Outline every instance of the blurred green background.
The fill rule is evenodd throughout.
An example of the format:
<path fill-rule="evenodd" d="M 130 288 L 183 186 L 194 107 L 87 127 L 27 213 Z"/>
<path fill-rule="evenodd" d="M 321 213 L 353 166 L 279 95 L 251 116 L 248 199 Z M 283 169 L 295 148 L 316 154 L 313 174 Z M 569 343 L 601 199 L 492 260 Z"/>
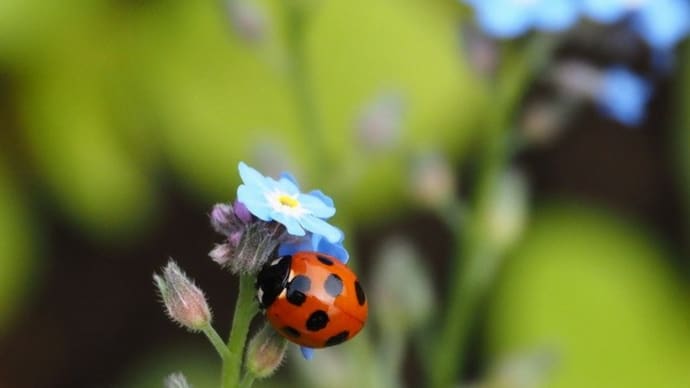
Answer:
<path fill-rule="evenodd" d="M 414 195 L 411 180 L 416 155 L 431 152 L 448 159 L 461 192 L 472 185 L 473 152 L 493 107 L 481 76 L 471 66 L 459 32 L 464 9 L 452 1 L 393 0 L 303 1 L 313 9 L 305 46 L 323 138 L 321 145 L 303 131 L 285 64 L 285 37 L 279 2 L 257 1 L 265 16 L 262 39 L 249 41 L 233 28 L 227 5 L 217 1 L 139 0 L 64 0 L 56 3 L 24 0 L 1 0 L 0 5 L 0 387 L 159 386 L 164 375 L 182 369 L 196 387 L 215 386 L 218 364 L 204 338 L 186 333 L 167 321 L 156 299 L 150 276 L 172 255 L 208 293 L 219 332 L 227 333 L 237 281 L 205 256 L 219 238 L 208 225 L 207 214 L 214 203 L 233 200 L 238 182 L 237 163 L 242 159 L 268 175 L 290 169 L 306 189 L 319 188 L 334 197 L 338 212 L 333 222 L 348 230 L 347 242 L 364 281 L 373 284 L 378 247 L 391 236 L 402 236 L 413 243 L 435 286 L 434 310 L 443 311 L 446 268 L 451 265 L 453 238 L 441 219 Z M 646 126 L 633 131 L 593 114 L 581 114 L 567 124 L 568 131 L 546 147 L 530 148 L 514 159 L 531 184 L 531 208 L 525 234 L 508 256 L 473 335 L 469 364 L 459 381 L 479 380 L 501 359 L 537 349 L 552 351 L 558 358 L 545 387 L 690 387 L 690 302 L 688 288 L 688 154 L 690 126 L 686 94 L 690 87 L 690 66 L 680 66 L 655 94 Z M 389 93 L 401 98 L 405 110 L 397 132 L 374 145 L 357 120 L 376 97 Z M 331 382 L 293 354 L 279 375 L 265 385 L 337 386 L 343 375 L 330 370 Z M 404 382 L 419 383 L 424 354 L 406 349 Z M 321 363 L 348 351 L 346 346 L 324 352 Z M 315 155 L 326 155 L 329 165 L 314 163 Z"/>

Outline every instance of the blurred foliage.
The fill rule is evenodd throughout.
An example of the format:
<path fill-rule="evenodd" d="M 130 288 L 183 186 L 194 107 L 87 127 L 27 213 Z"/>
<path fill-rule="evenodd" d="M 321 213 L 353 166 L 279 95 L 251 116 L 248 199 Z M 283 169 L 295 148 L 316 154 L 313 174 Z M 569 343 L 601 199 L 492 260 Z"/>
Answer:
<path fill-rule="evenodd" d="M 494 355 L 546 346 L 556 351 L 561 361 L 549 386 L 558 388 L 591 386 L 630 387 L 686 387 L 690 382 L 690 326 L 690 298 L 686 286 L 667 267 L 669 251 L 645 229 L 596 209 L 562 204 L 544 208 L 537 212 L 523 242 L 510 259 L 498 287 L 489 322 L 489 347 Z"/>
<path fill-rule="evenodd" d="M 33 229 L 20 193 L 16 189 L 10 175 L 0 164 L 0 335 L 1 337 L 10 319 L 19 308 L 21 302 L 35 282 L 29 279 L 37 277 L 33 272 L 36 268 L 34 256 L 37 239 L 32 237 Z"/>
<path fill-rule="evenodd" d="M 325 144 L 318 144 L 301 129 L 290 79 L 279 2 L 258 0 L 271 22 L 264 46 L 245 42 L 233 33 L 223 1 L 150 0 L 65 0 L 58 2 L 4 0 L 0 2 L 0 76 L 11 85 L 7 94 L 12 106 L 0 114 L 10 113 L 19 144 L 1 145 L 15 148 L 0 159 L 0 335 L 37 279 L 40 229 L 31 224 L 36 217 L 12 171 L 12 156 L 26 152 L 31 187 L 90 238 L 120 242 L 137 237 L 157 219 L 161 171 L 172 170 L 183 190 L 207 203 L 232 200 L 238 182 L 236 163 L 244 159 L 264 172 L 293 171 L 307 189 L 318 186 L 333 196 L 338 204 L 338 221 L 348 229 L 413 207 L 407 195 L 411 156 L 429 150 L 441 152 L 457 166 L 465 156 L 471 136 L 485 136 L 486 117 L 496 114 L 482 82 L 470 69 L 458 36 L 459 7 L 452 1 L 395 0 L 310 1 L 313 22 L 307 26 L 307 55 Z M 670 252 L 648 231 L 597 209 L 561 204 L 540 209 L 501 277 L 488 322 L 488 348 L 496 357 L 544 346 L 561 353 L 552 387 L 614 386 L 637 387 L 684 387 L 690 385 L 690 335 L 687 287 L 666 268 Z M 410 108 L 396 146 L 379 153 L 363 153 L 356 125 L 363 104 L 384 90 L 395 90 Z M 125 380 L 127 386 L 156 386 L 177 367 L 199 388 L 217 384 L 217 364 L 209 355 L 183 349 L 158 350 Z M 293 355 L 298 375 L 316 385 L 345 381 L 369 358 L 329 349 L 310 364 Z M 676 151 L 685 182 L 684 201 L 690 199 L 690 109 L 686 109 L 690 90 L 690 51 L 686 47 L 684 75 Z M 328 154 L 329 165 L 314 165 L 312 154 Z M 275 386 L 271 380 L 257 386 Z M 316 364 L 319 374 L 310 374 Z"/>
<path fill-rule="evenodd" d="M 458 46 L 454 13 L 440 2 L 430 5 L 421 1 L 394 2 L 389 0 L 313 3 L 314 23 L 309 26 L 307 48 L 327 145 L 316 145 L 299 129 L 282 50 L 274 50 L 268 56 L 233 36 L 223 4 L 215 1 L 199 2 L 168 1 L 130 2 L 68 0 L 57 5 L 11 0 L 3 3 L 0 45 L 0 60 L 18 81 L 21 134 L 40 178 L 65 213 L 73 216 L 85 231 L 102 238 L 140 231 L 155 209 L 155 173 L 163 161 L 172 166 L 192 192 L 203 196 L 206 201 L 232 198 L 237 160 L 247 160 L 259 166 L 271 153 L 287 156 L 282 169 L 290 169 L 314 185 L 318 175 L 342 182 L 333 193 L 336 199 L 347 197 L 344 210 L 353 215 L 371 217 L 400 203 L 406 176 L 403 152 L 358 164 L 360 150 L 355 139 L 354 120 L 362 102 L 388 86 L 400 91 L 415 108 L 410 114 L 404 138 L 408 147 L 439 147 L 458 156 L 470 134 L 481 102 L 479 85 L 471 78 Z M 262 3 L 273 17 L 272 38 L 278 48 L 283 40 L 274 1 Z M 335 164 L 328 170 L 310 165 L 312 153 L 328 153 Z M 340 180 L 342 171 L 348 179 Z"/>

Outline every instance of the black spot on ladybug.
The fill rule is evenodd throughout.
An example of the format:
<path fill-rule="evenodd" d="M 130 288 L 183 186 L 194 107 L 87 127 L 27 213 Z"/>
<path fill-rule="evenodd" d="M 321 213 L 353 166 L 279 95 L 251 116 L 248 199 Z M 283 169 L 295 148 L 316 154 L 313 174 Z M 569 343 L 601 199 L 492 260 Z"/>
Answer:
<path fill-rule="evenodd" d="M 287 298 L 288 302 L 292 304 L 297 306 L 301 306 L 305 302 L 307 294 L 311 286 L 311 280 L 307 277 L 303 275 L 297 275 L 287 286 Z"/>
<path fill-rule="evenodd" d="M 282 330 L 284 333 L 291 337 L 297 338 L 300 337 L 301 333 L 296 329 L 290 326 L 287 326 L 282 329 Z"/>
<path fill-rule="evenodd" d="M 324 287 L 327 293 L 333 297 L 337 297 L 342 292 L 343 284 L 342 279 L 338 275 L 334 274 L 330 274 L 327 278 L 324 284 Z"/>
<path fill-rule="evenodd" d="M 310 331 L 318 331 L 326 327 L 329 321 L 328 315 L 325 311 L 321 310 L 317 310 L 310 315 L 306 322 L 306 328 Z"/>
<path fill-rule="evenodd" d="M 359 304 L 360 305 L 364 305 L 366 301 L 366 298 L 363 290 L 358 280 L 356 281 L 355 282 L 355 289 L 357 300 Z"/>
<path fill-rule="evenodd" d="M 334 264 L 332 260 L 326 257 L 318 255 L 317 258 L 320 262 L 326 265 L 331 266 Z"/>
<path fill-rule="evenodd" d="M 348 331 L 343 331 L 331 337 L 325 342 L 325 347 L 337 345 L 348 339 L 349 333 Z"/>

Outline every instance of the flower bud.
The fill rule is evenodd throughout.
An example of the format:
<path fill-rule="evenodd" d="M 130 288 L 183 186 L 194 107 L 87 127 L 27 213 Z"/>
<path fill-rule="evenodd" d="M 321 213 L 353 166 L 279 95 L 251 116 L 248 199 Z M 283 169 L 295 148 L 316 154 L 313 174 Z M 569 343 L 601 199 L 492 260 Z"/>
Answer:
<path fill-rule="evenodd" d="M 213 208 L 210 215 L 211 224 L 215 231 L 221 234 L 228 235 L 233 232 L 235 228 L 235 224 L 234 220 L 235 216 L 233 209 L 233 207 L 228 204 L 223 203 L 219 204 L 216 204 Z"/>
<path fill-rule="evenodd" d="M 500 361 L 495 365 L 491 367 L 485 380 L 480 386 L 483 388 L 535 388 L 544 386 L 547 381 L 549 376 L 558 363 L 558 354 L 553 350 L 542 348 L 510 356 Z"/>
<path fill-rule="evenodd" d="M 247 0 L 228 0 L 228 9 L 231 25 L 240 39 L 250 44 L 254 44 L 259 43 L 264 40 L 267 34 L 267 24 L 265 15 L 255 2 Z"/>
<path fill-rule="evenodd" d="M 211 323 L 212 316 L 203 292 L 185 275 L 174 261 L 170 260 L 164 269 L 162 276 L 154 274 L 154 279 L 162 300 L 171 319 L 186 328 L 192 331 L 198 331 Z"/>
<path fill-rule="evenodd" d="M 439 153 L 429 152 L 417 156 L 413 161 L 410 181 L 411 191 L 412 195 L 419 201 L 428 206 L 436 208 L 441 208 L 447 204 L 452 199 L 455 194 L 456 179 L 450 166 L 444 156 Z"/>
<path fill-rule="evenodd" d="M 464 52 L 474 72 L 484 77 L 491 77 L 495 75 L 499 62 L 499 50 L 497 41 L 491 38 L 475 26 L 471 25 L 469 26 L 464 26 L 462 30 L 462 40 Z"/>
<path fill-rule="evenodd" d="M 515 170 L 509 170 L 497 182 L 491 195 L 489 208 L 485 217 L 487 228 L 487 237 L 491 242 L 492 246 L 501 251 L 506 249 L 516 242 L 522 233 L 526 222 L 528 195 L 528 190 L 525 178 L 521 173 Z"/>
<path fill-rule="evenodd" d="M 284 359 L 287 347 L 287 340 L 278 334 L 269 324 L 265 324 L 263 328 L 250 340 L 247 348 L 246 359 L 246 369 L 256 378 L 261 379 L 271 376 L 279 367 Z"/>
<path fill-rule="evenodd" d="M 411 244 L 402 238 L 398 237 L 387 240 L 380 249 L 372 276 L 374 286 L 372 299 L 376 300 L 379 307 L 376 311 L 383 330 L 404 331 L 414 330 L 424 325 L 433 313 L 434 300 L 432 287 L 429 274 L 421 264 L 418 253 Z"/>
<path fill-rule="evenodd" d="M 239 220 L 246 224 L 252 221 L 252 216 L 248 209 L 242 202 L 236 201 L 233 205 L 233 211 Z"/>
<path fill-rule="evenodd" d="M 400 136 L 403 125 L 405 107 L 402 96 L 396 93 L 389 92 L 379 96 L 365 106 L 358 120 L 357 126 L 360 143 L 365 146 L 368 150 L 384 150 L 392 148 Z"/>
<path fill-rule="evenodd" d="M 164 380 L 164 388 L 191 388 L 191 385 L 187 381 L 184 375 L 180 371 L 175 373 L 171 374 Z"/>
<path fill-rule="evenodd" d="M 209 254 L 210 258 L 215 262 L 223 267 L 227 266 L 233 257 L 233 250 L 231 247 L 231 245 L 226 243 L 227 244 L 216 244 L 213 250 Z"/>
<path fill-rule="evenodd" d="M 274 253 L 280 243 L 284 242 L 286 234 L 285 227 L 275 222 L 266 222 L 259 220 L 254 220 L 246 226 L 242 233 L 233 233 L 229 235 L 226 243 L 216 245 L 209 255 L 213 261 L 228 269 L 235 274 L 244 274 L 253 275 L 259 272 L 262 267 Z"/>

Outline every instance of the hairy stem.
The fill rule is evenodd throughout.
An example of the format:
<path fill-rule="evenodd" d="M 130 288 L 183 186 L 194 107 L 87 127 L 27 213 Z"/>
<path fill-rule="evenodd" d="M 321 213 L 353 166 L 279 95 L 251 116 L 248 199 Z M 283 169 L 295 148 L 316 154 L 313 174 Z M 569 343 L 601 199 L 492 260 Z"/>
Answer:
<path fill-rule="evenodd" d="M 204 333 L 215 349 L 221 358 L 221 359 L 225 360 L 229 355 L 229 351 L 227 347 L 222 339 L 215 329 L 209 324 L 202 328 L 202 332 Z"/>
<path fill-rule="evenodd" d="M 252 276 L 246 275 L 241 275 L 239 282 L 239 292 L 234 314 L 231 330 L 227 344 L 229 355 L 223 360 L 222 381 L 222 388 L 234 388 L 239 386 L 241 369 L 245 345 L 250 324 L 253 318 L 258 311 L 258 307 L 254 299 L 254 280 Z"/>
<path fill-rule="evenodd" d="M 245 374 L 240 383 L 239 387 L 242 388 L 251 388 L 255 379 L 256 378 L 249 373 L 245 373 Z"/>

